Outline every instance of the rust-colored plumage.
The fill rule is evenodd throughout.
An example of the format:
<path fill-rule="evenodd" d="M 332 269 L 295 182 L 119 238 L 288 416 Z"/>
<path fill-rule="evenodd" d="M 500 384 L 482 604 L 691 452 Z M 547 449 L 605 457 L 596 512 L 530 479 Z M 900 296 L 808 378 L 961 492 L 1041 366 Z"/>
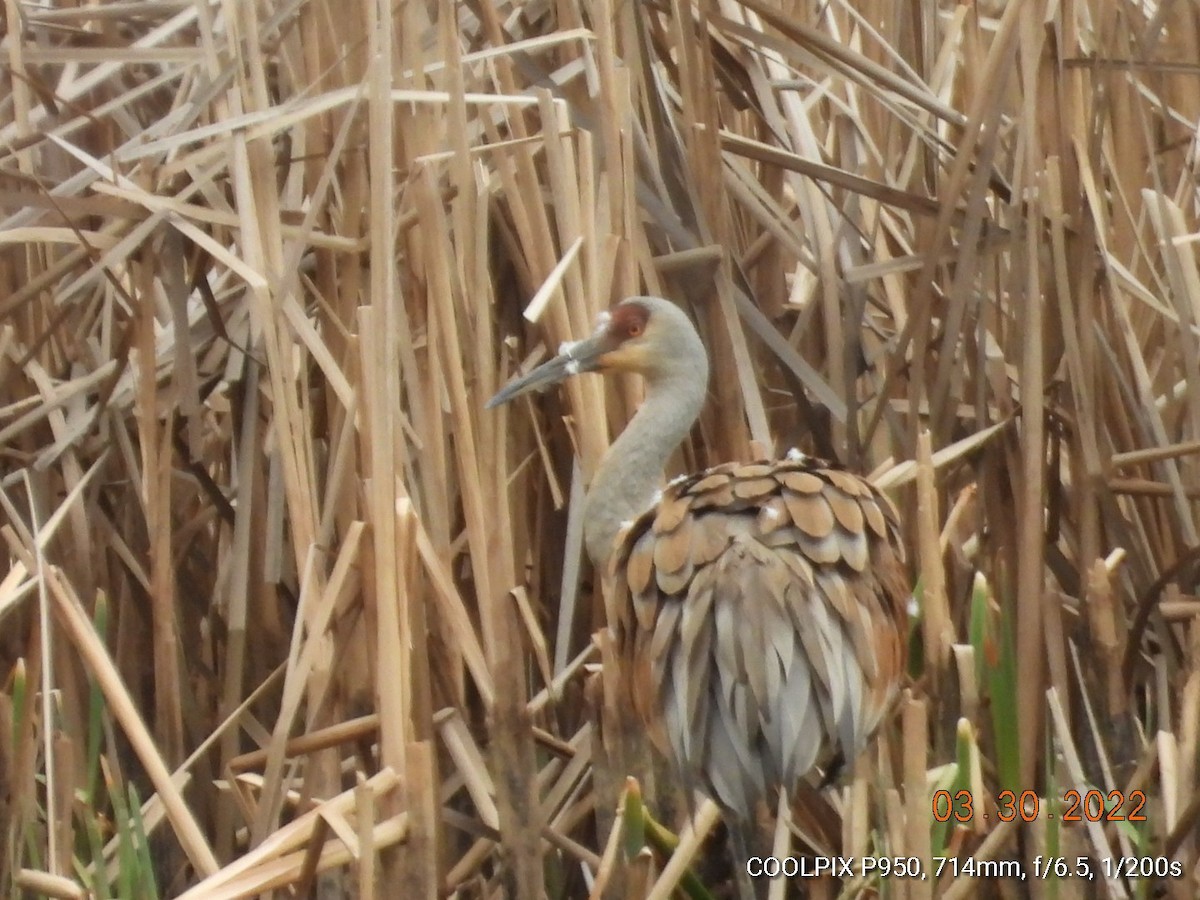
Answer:
<path fill-rule="evenodd" d="M 633 703 L 659 746 L 687 781 L 745 820 L 757 802 L 782 786 L 790 790 L 834 757 L 854 758 L 884 714 L 903 668 L 902 634 L 907 596 L 896 514 L 893 504 L 869 483 L 823 463 L 798 456 L 778 462 L 722 465 L 672 483 L 659 502 L 627 527 L 613 556 L 609 614 L 631 681 Z"/>
<path fill-rule="evenodd" d="M 720 465 L 659 488 L 666 460 L 697 418 L 706 394 L 708 359 L 692 323 L 678 307 L 660 298 L 638 297 L 618 303 L 587 340 L 564 346 L 559 356 L 504 388 L 489 406 L 580 372 L 618 370 L 640 372 L 647 381 L 646 400 L 602 461 L 590 488 L 585 511 L 585 543 L 595 565 L 606 574 L 606 604 L 635 709 L 688 787 L 700 789 L 745 824 L 760 800 L 774 801 L 780 789 L 791 792 L 817 768 L 858 754 L 884 714 L 903 670 L 904 629 L 908 596 L 897 513 L 889 500 L 870 483 L 838 467 L 793 454 L 780 461 Z"/>

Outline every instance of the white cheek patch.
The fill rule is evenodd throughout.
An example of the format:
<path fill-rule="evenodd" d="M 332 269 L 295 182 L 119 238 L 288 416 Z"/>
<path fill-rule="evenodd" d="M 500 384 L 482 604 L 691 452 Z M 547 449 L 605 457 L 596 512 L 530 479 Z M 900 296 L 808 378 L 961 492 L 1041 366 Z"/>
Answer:
<path fill-rule="evenodd" d="M 605 327 L 610 324 L 612 317 L 609 311 L 605 310 L 600 312 L 597 316 L 596 321 L 596 325 L 597 329 Z"/>

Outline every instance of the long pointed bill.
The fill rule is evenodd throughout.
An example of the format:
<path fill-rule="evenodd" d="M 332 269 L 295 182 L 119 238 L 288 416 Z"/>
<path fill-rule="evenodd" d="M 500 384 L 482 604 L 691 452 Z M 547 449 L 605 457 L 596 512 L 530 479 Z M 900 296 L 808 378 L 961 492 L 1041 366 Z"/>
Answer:
<path fill-rule="evenodd" d="M 600 357 L 610 348 L 603 331 L 585 340 L 561 345 L 559 355 L 512 381 L 486 403 L 486 408 L 491 409 L 529 391 L 543 390 L 576 374 L 597 371 L 600 367 Z"/>

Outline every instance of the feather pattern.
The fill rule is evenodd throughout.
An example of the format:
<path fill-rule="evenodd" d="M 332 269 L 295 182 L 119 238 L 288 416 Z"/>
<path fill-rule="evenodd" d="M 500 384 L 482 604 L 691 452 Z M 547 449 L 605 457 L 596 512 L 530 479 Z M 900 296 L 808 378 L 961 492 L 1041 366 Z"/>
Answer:
<path fill-rule="evenodd" d="M 861 750 L 888 707 L 903 669 L 907 590 L 897 512 L 886 496 L 864 479 L 822 461 L 799 457 L 769 463 L 727 464 L 672 482 L 659 501 L 622 532 L 610 561 L 609 620 L 616 635 L 635 709 L 689 787 L 700 789 L 742 819 L 750 818 L 759 799 L 780 787 L 793 791 L 813 769 L 836 758 L 851 759 Z"/>
<path fill-rule="evenodd" d="M 700 789 L 745 822 L 767 791 L 794 790 L 816 767 L 857 754 L 885 712 L 903 669 L 907 593 L 896 509 L 873 485 L 845 470 L 790 451 L 784 461 L 721 465 L 658 487 L 666 461 L 699 417 L 707 392 L 709 361 L 698 332 L 685 311 L 662 297 L 630 297 L 612 308 L 588 339 L 563 346 L 559 355 L 510 382 L 488 402 L 491 407 L 583 372 L 626 371 L 646 379 L 646 399 L 598 465 L 583 507 L 584 543 L 588 556 L 605 574 L 605 600 L 620 662 L 618 712 L 622 737 L 636 730 L 626 716 L 637 716 L 691 788 Z"/>

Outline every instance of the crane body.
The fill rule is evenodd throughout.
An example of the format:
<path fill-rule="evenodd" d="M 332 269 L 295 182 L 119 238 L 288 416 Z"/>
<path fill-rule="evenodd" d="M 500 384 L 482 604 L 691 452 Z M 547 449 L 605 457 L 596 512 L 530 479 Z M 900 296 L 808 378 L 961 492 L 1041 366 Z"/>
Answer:
<path fill-rule="evenodd" d="M 780 790 L 790 793 L 820 768 L 858 755 L 886 711 L 903 672 L 908 590 L 898 516 L 893 505 L 873 484 L 839 467 L 792 453 L 780 461 L 723 464 L 661 486 L 667 460 L 699 416 L 707 391 L 708 361 L 702 342 L 685 312 L 663 298 L 633 297 L 611 308 L 588 340 L 563 345 L 558 356 L 511 383 L 489 402 L 489 407 L 584 372 L 632 371 L 646 378 L 646 400 L 599 464 L 585 503 L 585 549 L 606 581 L 606 607 L 633 705 L 652 739 L 689 789 L 698 789 L 717 802 L 740 827 L 752 820 L 759 801 L 774 803 Z"/>

